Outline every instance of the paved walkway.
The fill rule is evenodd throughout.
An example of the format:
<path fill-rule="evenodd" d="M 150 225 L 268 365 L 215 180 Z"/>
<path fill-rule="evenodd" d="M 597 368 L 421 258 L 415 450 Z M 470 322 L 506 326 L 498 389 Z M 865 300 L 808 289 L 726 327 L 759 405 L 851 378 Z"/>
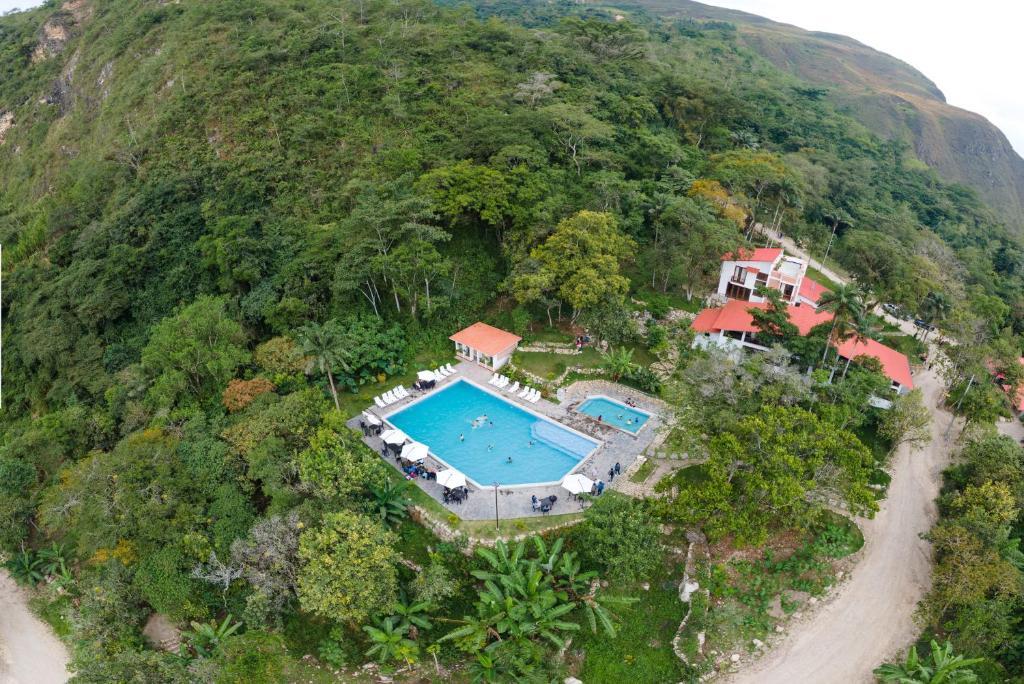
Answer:
<path fill-rule="evenodd" d="M 501 393 L 504 398 L 602 441 L 602 445 L 578 471 L 595 481 L 601 479 L 614 488 L 624 480 L 621 475 L 612 482 L 608 482 L 608 471 L 618 461 L 623 472 L 656 440 L 661 424 L 661 402 L 623 386 L 602 381 L 580 381 L 562 391 L 562 404 L 543 399 L 534 405 L 507 393 Z M 470 496 L 462 504 L 444 504 L 443 488 L 434 481 L 420 478 L 415 481 L 421 489 L 464 520 L 494 520 L 496 500 L 500 519 L 540 516 L 541 512 L 532 510 L 531 498 L 534 494 L 540 499 L 554 495 L 559 498 L 551 513 L 562 514 L 577 512 L 583 508 L 583 502 L 575 500 L 559 485 L 498 487 L 497 497 L 492 487 L 477 488 L 469 485 Z M 630 397 L 636 400 L 638 407 L 652 413 L 652 417 L 636 437 L 596 422 L 573 410 L 588 394 L 601 394 L 620 400 Z M 462 361 L 456 365 L 457 373 L 439 382 L 430 393 L 446 386 L 459 377 L 486 387 L 492 372 L 471 362 Z M 383 410 L 373 407 L 372 412 L 385 419 L 424 394 L 418 393 Z M 383 442 L 378 437 L 364 437 L 364 442 L 380 454 L 383 448 Z M 359 430 L 360 416 L 354 416 L 347 424 Z M 431 457 L 427 461 L 427 467 L 446 468 Z M 395 458 L 382 457 L 391 466 L 398 469 Z"/>

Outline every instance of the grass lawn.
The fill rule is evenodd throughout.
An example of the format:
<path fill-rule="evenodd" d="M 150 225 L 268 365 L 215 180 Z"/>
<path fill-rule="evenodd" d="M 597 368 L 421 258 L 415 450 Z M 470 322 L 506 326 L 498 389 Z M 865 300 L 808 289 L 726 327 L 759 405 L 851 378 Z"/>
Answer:
<path fill-rule="evenodd" d="M 556 327 L 549 327 L 545 325 L 538 324 L 534 324 L 526 334 L 526 340 L 529 342 L 541 342 L 570 343 L 574 341 L 574 336 L 570 333 L 562 330 Z"/>
<path fill-rule="evenodd" d="M 36 615 L 50 626 L 58 637 L 65 638 L 70 634 L 71 626 L 67 616 L 67 610 L 70 605 L 70 597 L 64 596 L 49 602 L 42 597 L 37 596 L 30 599 L 29 603 L 30 607 Z"/>
<path fill-rule="evenodd" d="M 630 475 L 630 481 L 637 483 L 641 483 L 647 480 L 647 479 L 655 469 L 656 465 L 653 460 L 649 459 L 639 466 L 635 472 Z"/>
<path fill-rule="evenodd" d="M 662 567 L 656 575 L 648 579 L 650 588 L 646 592 L 639 584 L 608 588 L 610 594 L 636 597 L 640 601 L 629 606 L 615 608 L 613 612 L 620 618 L 618 636 L 609 639 L 603 632 L 592 633 L 584 621 L 572 648 L 584 651 L 584 659 L 578 677 L 585 682 L 633 682 L 637 684 L 682 681 L 685 677 L 683 666 L 672 650 L 672 640 L 686 609 L 678 597 L 678 583 L 683 574 L 682 559 L 674 556 L 667 556 Z"/>
<path fill-rule="evenodd" d="M 540 533 L 550 528 L 572 521 L 582 520 L 582 512 L 575 512 L 566 514 L 538 516 L 514 519 L 501 519 L 497 531 L 501 536 L 513 536 L 531 533 Z M 458 530 L 478 539 L 495 539 L 495 522 L 491 520 L 463 520 L 457 526 Z M 565 499 L 566 506 L 575 506 L 575 502 Z M 477 495 L 485 495 L 487 492 L 478 492 Z"/>
<path fill-rule="evenodd" d="M 829 289 L 834 290 L 840 285 L 828 277 L 820 271 L 810 266 L 807 267 L 806 276 L 808 277 Z"/>
<path fill-rule="evenodd" d="M 918 361 L 921 355 L 927 352 L 927 345 L 910 335 L 902 334 L 895 334 L 893 335 L 883 335 L 881 341 L 884 344 L 906 355 L 912 364 Z"/>
<path fill-rule="evenodd" d="M 580 354 L 574 355 L 567 355 L 550 352 L 517 352 L 514 358 L 515 365 L 545 379 L 553 379 L 559 376 L 570 366 L 578 366 L 589 369 L 602 367 L 603 361 L 600 353 L 596 348 L 589 346 L 584 348 Z M 631 347 L 633 354 L 633 362 L 642 366 L 648 366 L 657 361 L 657 357 L 644 346 Z"/>

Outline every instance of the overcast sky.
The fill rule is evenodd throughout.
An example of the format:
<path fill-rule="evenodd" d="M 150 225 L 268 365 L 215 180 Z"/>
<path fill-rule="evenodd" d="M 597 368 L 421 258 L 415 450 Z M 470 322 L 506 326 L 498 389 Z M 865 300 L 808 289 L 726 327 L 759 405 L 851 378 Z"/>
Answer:
<path fill-rule="evenodd" d="M 985 116 L 1005 133 L 1019 154 L 1024 155 L 1024 90 L 1020 89 L 1021 75 L 1017 72 L 1024 64 L 1021 54 L 1021 31 L 1024 27 L 1024 3 L 1019 0 L 829 0 L 702 0 L 707 4 L 741 10 L 807 29 L 847 35 L 911 64 L 934 82 L 944 93 L 949 103 Z"/>
<path fill-rule="evenodd" d="M 1024 2 L 1018 0 L 760 0 L 703 0 L 709 4 L 743 10 L 807 29 L 843 34 L 910 63 L 937 84 L 951 104 L 979 113 L 1000 127 L 1020 154 L 1024 155 L 1024 91 L 1020 87 L 1022 80 L 1017 71 L 1024 63 L 1021 57 L 1021 31 L 1024 26 Z M 40 0 L 0 0 L 0 12 L 42 4 Z"/>

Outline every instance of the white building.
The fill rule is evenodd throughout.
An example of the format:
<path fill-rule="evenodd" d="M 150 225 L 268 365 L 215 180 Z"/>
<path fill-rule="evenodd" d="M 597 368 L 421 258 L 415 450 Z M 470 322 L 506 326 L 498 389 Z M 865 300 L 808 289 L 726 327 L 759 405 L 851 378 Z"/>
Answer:
<path fill-rule="evenodd" d="M 514 334 L 489 325 L 482 322 L 478 322 L 454 334 L 450 338 L 455 344 L 456 356 L 477 363 L 495 371 L 507 364 L 522 338 Z"/>
<path fill-rule="evenodd" d="M 781 248 L 758 248 L 753 250 L 741 249 L 738 254 L 725 254 L 722 259 L 719 283 L 717 293 L 728 298 L 755 303 L 763 302 L 766 298 L 756 295 L 756 289 L 762 286 L 779 290 L 786 302 L 794 304 L 800 301 L 800 293 L 808 263 L 796 257 L 786 256 Z"/>

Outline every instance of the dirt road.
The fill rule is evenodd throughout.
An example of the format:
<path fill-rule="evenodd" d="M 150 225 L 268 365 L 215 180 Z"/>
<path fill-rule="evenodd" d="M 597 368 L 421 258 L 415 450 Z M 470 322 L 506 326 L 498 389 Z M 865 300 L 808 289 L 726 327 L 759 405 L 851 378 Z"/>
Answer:
<path fill-rule="evenodd" d="M 47 625 L 33 615 L 27 605 L 27 595 L 9 576 L 5 571 L 0 570 L 0 684 L 64 684 L 70 676 L 66 668 L 68 657 L 65 647 L 53 633 Z"/>
<path fill-rule="evenodd" d="M 930 528 L 937 516 L 934 500 L 938 493 L 941 472 L 948 463 L 949 447 L 944 436 L 951 415 L 937 407 L 944 388 L 935 371 L 921 371 L 914 381 L 922 389 L 926 405 L 932 409 L 931 443 L 919 452 L 904 447 L 895 455 L 892 467 L 893 479 L 880 511 L 872 520 L 858 520 L 866 538 L 862 556 L 847 582 L 839 588 L 835 596 L 815 614 L 795 625 L 764 657 L 730 680 L 735 684 L 849 684 L 874 681 L 870 672 L 886 658 L 904 650 L 921 631 L 913 622 L 914 609 L 927 590 L 930 580 L 930 544 L 919 537 Z"/>

